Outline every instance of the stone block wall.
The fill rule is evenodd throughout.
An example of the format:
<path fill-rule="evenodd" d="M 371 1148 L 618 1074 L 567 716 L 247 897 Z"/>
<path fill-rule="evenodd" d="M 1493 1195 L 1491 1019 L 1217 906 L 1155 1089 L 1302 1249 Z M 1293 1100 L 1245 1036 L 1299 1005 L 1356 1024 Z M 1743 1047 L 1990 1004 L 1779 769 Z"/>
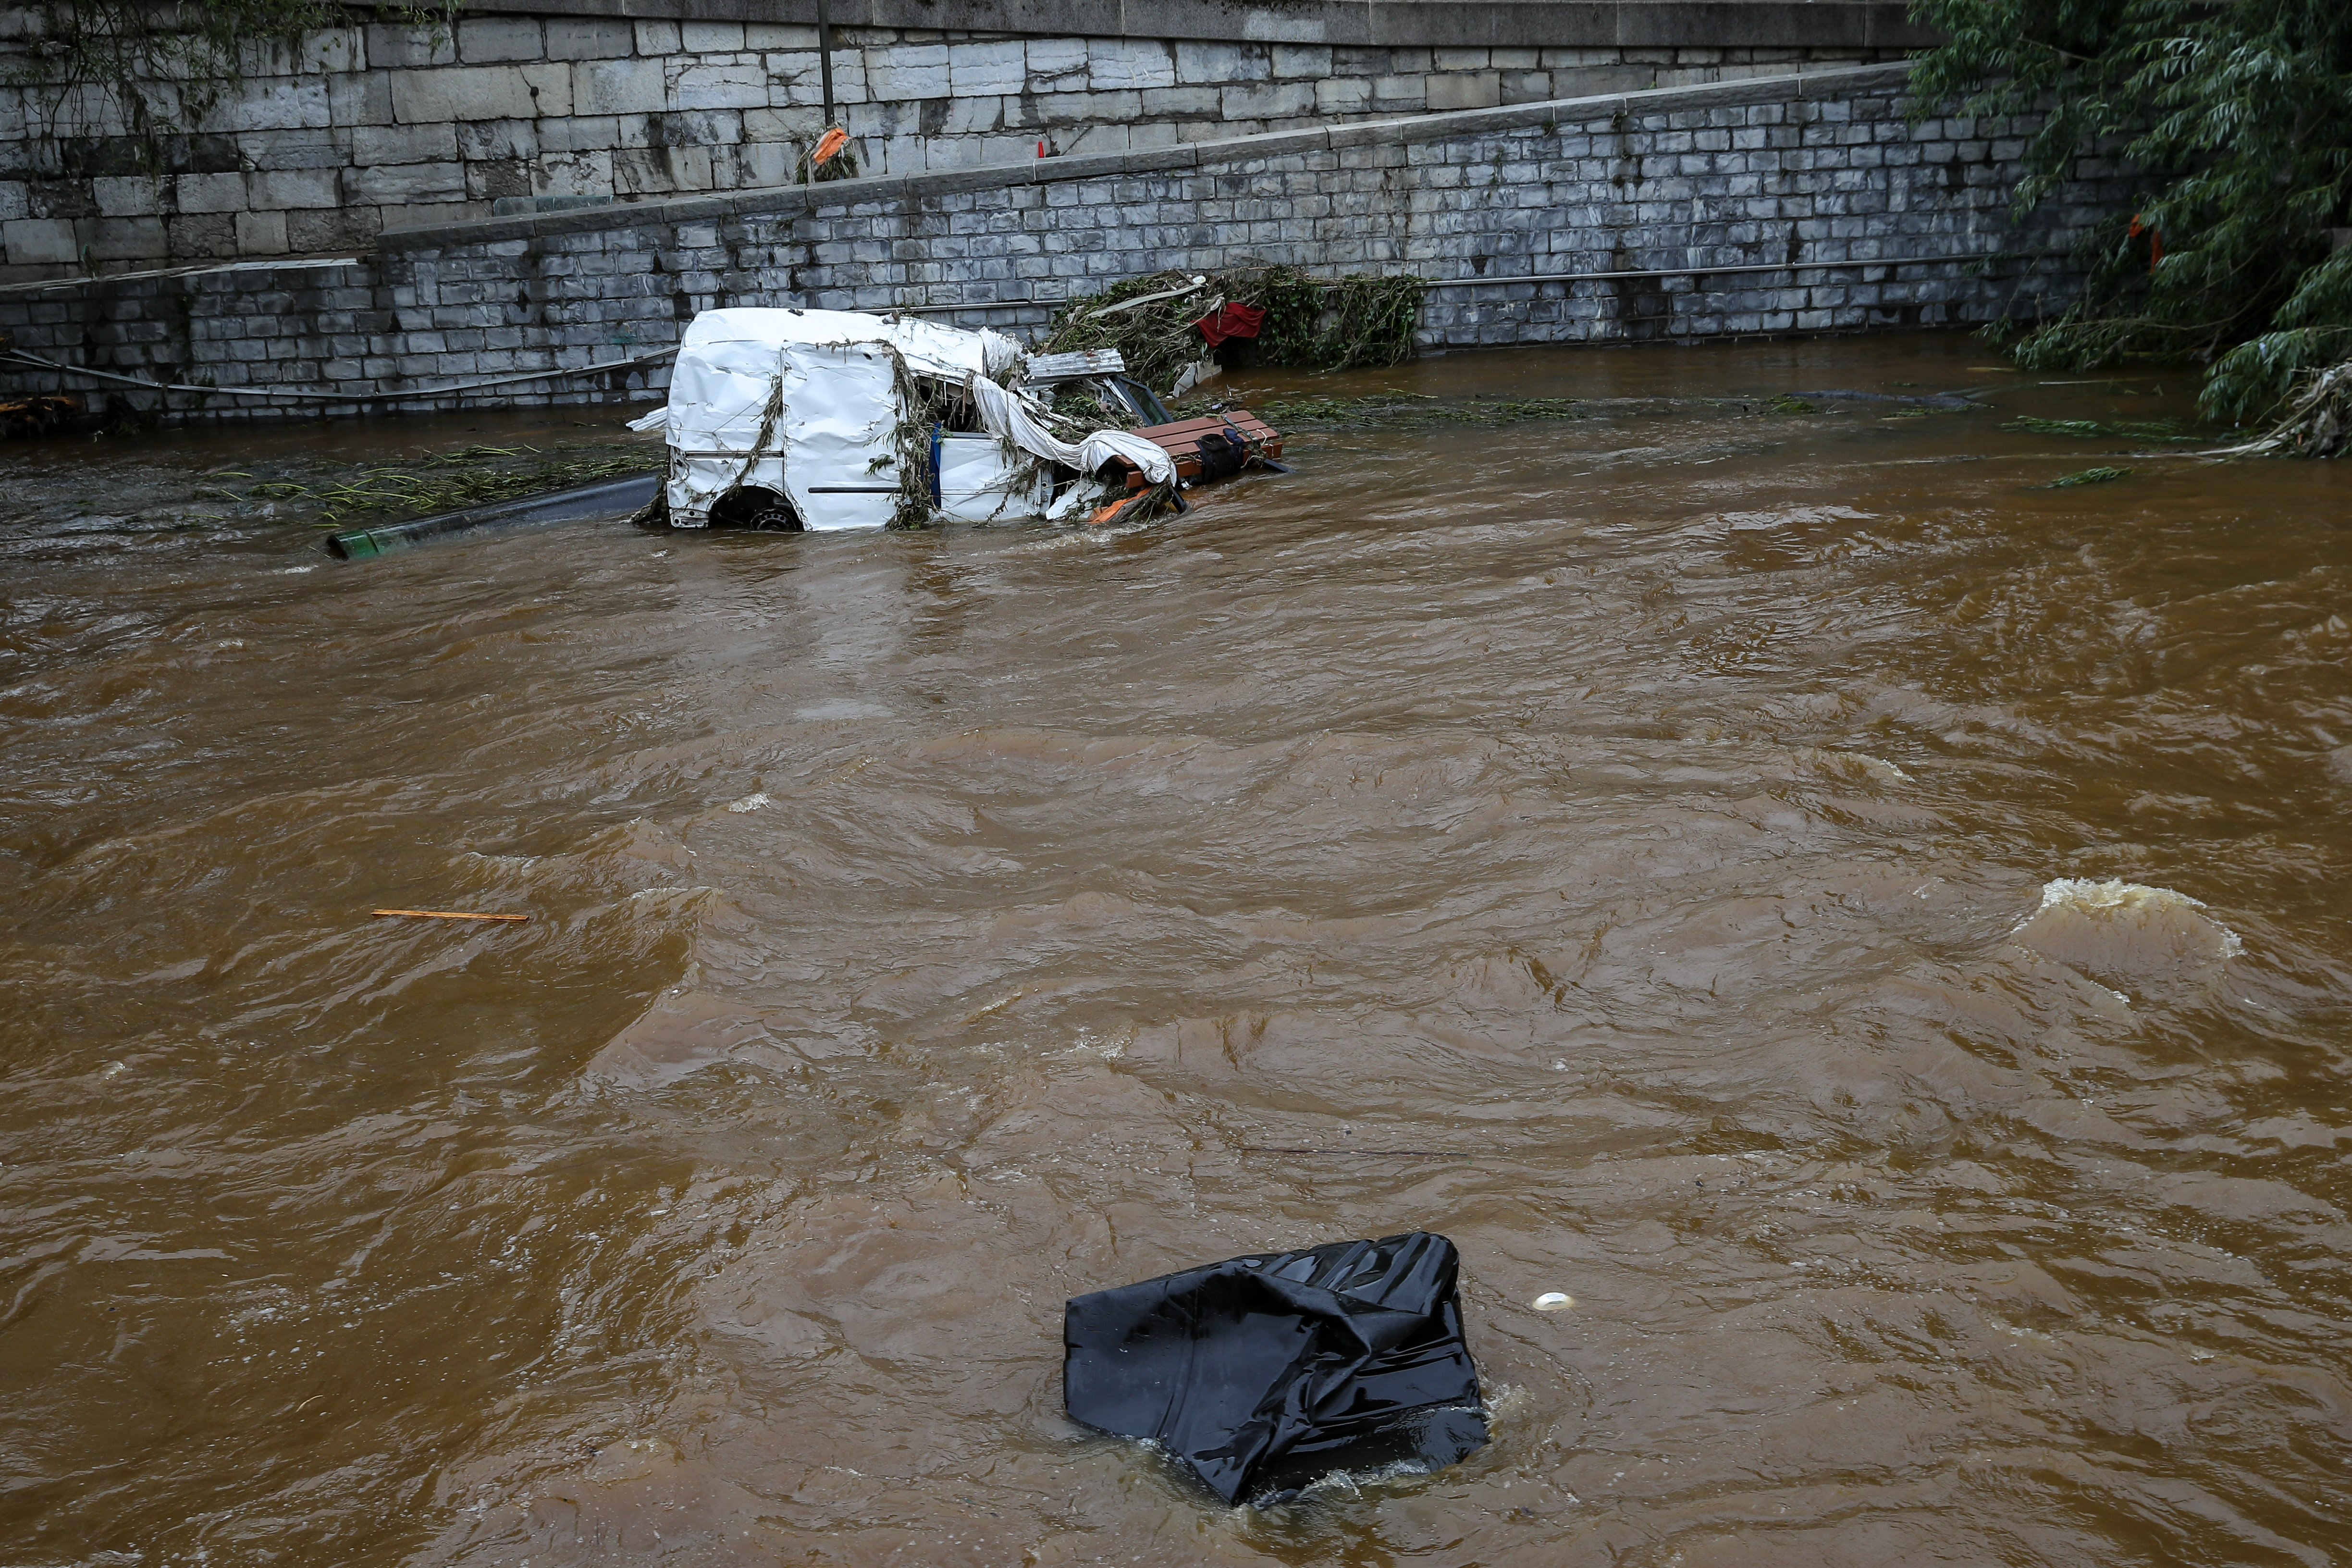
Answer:
<path fill-rule="evenodd" d="M 230 267 L 161 277 L 0 287 L 0 328 L 41 356 L 166 380 L 389 397 L 411 407 L 459 405 L 432 390 L 476 378 L 609 364 L 674 344 L 698 310 L 748 303 L 883 310 L 959 305 L 958 323 L 1034 329 L 1055 302 L 1166 267 L 1211 270 L 1260 258 L 1328 274 L 1406 271 L 1436 279 L 1422 320 L 1424 347 L 1677 338 L 1982 321 L 2004 311 L 2038 312 L 2063 300 L 2076 281 L 2065 255 L 2077 231 L 2129 193 L 2123 175 L 2101 163 L 2042 209 L 2033 231 L 2014 231 L 2006 216 L 2022 143 L 1965 120 L 1906 120 L 1899 65 L 1454 113 L 978 169 L 388 231 L 366 261 Z M 645 366 L 469 395 L 474 403 L 645 401 L 667 383 L 664 368 Z M 0 367 L 0 384 L 20 391 L 91 391 L 73 377 Z M 318 411 L 174 394 L 170 406 L 205 414 Z"/>
<path fill-rule="evenodd" d="M 524 0 L 479 0 L 445 34 L 369 23 L 314 35 L 299 47 L 248 49 L 246 88 L 192 134 L 164 138 L 158 170 L 103 103 L 62 115 L 59 138 L 30 134 L 45 110 L 30 89 L 0 86 L 0 281 L 118 272 L 205 259 L 359 252 L 381 229 L 587 201 L 635 202 L 793 184 L 823 126 L 815 27 L 784 15 L 808 6 L 628 0 L 626 15 L 595 14 L 596 0 L 572 0 L 533 15 Z M 1901 7 L 1843 0 L 1648 5 L 1632 38 L 1611 5 L 1519 4 L 1483 29 L 1465 21 L 1499 5 L 1297 4 L 1271 7 L 1090 6 L 1086 0 L 1034 0 L 1015 16 L 985 0 L 854 5 L 837 9 L 871 18 L 1024 25 L 1029 31 L 862 24 L 835 30 L 835 91 L 861 174 L 893 175 L 1157 147 L 1269 132 L 1779 73 L 1813 63 L 1892 58 L 1912 36 L 1880 15 Z M 23 49 L 0 36 L 0 82 Z"/>

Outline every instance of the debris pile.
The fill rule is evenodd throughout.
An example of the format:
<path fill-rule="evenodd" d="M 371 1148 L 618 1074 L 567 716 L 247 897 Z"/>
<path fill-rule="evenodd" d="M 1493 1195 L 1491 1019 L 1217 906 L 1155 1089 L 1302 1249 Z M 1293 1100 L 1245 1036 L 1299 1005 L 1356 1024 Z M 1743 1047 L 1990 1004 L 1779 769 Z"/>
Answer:
<path fill-rule="evenodd" d="M 2344 454 L 2352 445 L 2352 360 L 2306 374 L 2280 421 L 2259 440 L 2242 449 L 2251 452 L 2291 452 L 2304 457 L 2330 458 Z"/>
<path fill-rule="evenodd" d="M 80 405 L 72 397 L 55 395 L 28 395 L 0 401 L 0 437 L 30 437 L 52 434 L 80 415 Z"/>
<path fill-rule="evenodd" d="M 1163 395 L 1180 395 L 1228 363 L 1326 370 L 1393 365 L 1412 357 L 1425 280 L 1417 277 L 1352 275 L 1333 280 L 1318 279 L 1292 267 L 1265 264 L 1213 273 L 1160 272 L 1071 301 L 1055 314 L 1039 348 L 1047 354 L 1108 349 L 1120 353 L 1128 374 Z"/>

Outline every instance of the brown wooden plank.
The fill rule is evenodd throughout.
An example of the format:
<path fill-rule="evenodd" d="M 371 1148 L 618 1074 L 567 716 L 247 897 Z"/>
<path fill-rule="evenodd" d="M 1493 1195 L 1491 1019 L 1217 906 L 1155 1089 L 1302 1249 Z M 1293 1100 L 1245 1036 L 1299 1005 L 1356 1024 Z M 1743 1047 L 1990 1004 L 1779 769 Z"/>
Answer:
<path fill-rule="evenodd" d="M 1171 455 L 1180 479 L 1195 479 L 1202 470 L 1198 453 L 1201 438 L 1212 431 L 1236 430 L 1257 454 L 1277 459 L 1283 452 L 1283 436 L 1246 409 L 1238 409 L 1223 416 L 1200 416 L 1153 426 L 1139 427 L 1129 432 L 1153 441 Z M 1131 471 L 1128 479 L 1131 488 L 1141 488 L 1144 482 L 1140 472 Z"/>

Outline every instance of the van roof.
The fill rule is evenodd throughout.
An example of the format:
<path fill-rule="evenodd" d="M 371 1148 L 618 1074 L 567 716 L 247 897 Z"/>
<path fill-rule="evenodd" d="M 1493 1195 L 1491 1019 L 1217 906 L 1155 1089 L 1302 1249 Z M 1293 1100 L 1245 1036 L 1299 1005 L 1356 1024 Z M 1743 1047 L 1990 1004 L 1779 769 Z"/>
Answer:
<path fill-rule="evenodd" d="M 790 346 L 875 342 L 890 342 L 914 369 L 959 380 L 971 371 L 1000 379 L 1022 358 L 1020 345 L 1000 332 L 961 329 L 907 317 L 887 318 L 864 312 L 747 307 L 701 311 L 691 322 L 680 344 L 680 358 L 727 359 L 729 344 L 780 351 Z"/>

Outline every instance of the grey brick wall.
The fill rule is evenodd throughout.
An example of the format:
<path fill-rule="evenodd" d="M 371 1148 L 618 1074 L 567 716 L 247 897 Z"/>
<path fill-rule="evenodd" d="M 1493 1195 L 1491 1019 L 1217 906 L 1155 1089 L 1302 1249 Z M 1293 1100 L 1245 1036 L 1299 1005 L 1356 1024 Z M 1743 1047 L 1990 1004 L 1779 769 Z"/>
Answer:
<path fill-rule="evenodd" d="M 376 395 L 421 391 L 458 380 L 623 360 L 673 343 L 698 310 L 748 303 L 875 309 L 963 304 L 958 322 L 1033 329 L 1052 302 L 1169 266 L 1208 270 L 1258 258 L 1326 273 L 1407 271 L 1456 284 L 1430 294 L 1421 337 L 1427 347 L 1857 330 L 1882 325 L 1972 322 L 2048 309 L 2075 285 L 2063 255 L 2080 224 L 2127 194 L 2105 164 L 2019 233 L 2005 216 L 2020 145 L 1964 120 L 1906 120 L 1902 67 L 1877 67 L 1248 137 L 1165 149 L 388 231 L 373 257 L 352 263 L 234 267 L 121 279 L 0 288 L 0 326 L 37 354 L 166 379 Z M 656 366 L 478 395 L 473 403 L 645 401 L 665 383 Z M 41 372 L 5 372 L 16 390 L 89 389 Z M 171 405 L 211 416 L 257 411 L 176 395 Z M 1511 279 L 1612 273 L 1559 283 Z"/>
<path fill-rule="evenodd" d="M 354 252 L 381 230 L 553 202 L 641 201 L 791 184 L 823 129 L 815 28 L 793 21 L 467 14 L 446 35 L 373 23 L 317 34 L 299 47 L 249 48 L 245 87 L 193 134 L 164 139 L 162 169 L 150 172 L 114 109 L 89 102 L 42 137 L 43 100 L 11 82 L 26 58 L 0 12 L 0 281 L 124 271 L 205 259 Z M 1325 43 L 1326 17 L 1241 12 L 1224 17 L 1225 36 L 1180 37 L 1202 18 L 1118 12 L 1118 36 L 849 26 L 835 32 L 835 92 L 860 172 L 886 176 L 999 164 L 1039 155 L 1135 151 L 1273 131 L 1787 72 L 1811 63 L 1895 58 L 1850 5 L 1732 4 L 1647 5 L 1659 27 L 1632 42 L 1601 7 L 1517 6 L 1549 16 L 1549 43 L 1430 45 L 1462 7 L 1400 5 L 1415 41 Z M 1025 26 L 1100 25 L 1104 18 L 1077 0 L 1042 0 L 1022 13 Z M 1725 12 L 1781 19 L 1727 42 Z M 1322 6 L 1354 23 L 1364 7 Z"/>

